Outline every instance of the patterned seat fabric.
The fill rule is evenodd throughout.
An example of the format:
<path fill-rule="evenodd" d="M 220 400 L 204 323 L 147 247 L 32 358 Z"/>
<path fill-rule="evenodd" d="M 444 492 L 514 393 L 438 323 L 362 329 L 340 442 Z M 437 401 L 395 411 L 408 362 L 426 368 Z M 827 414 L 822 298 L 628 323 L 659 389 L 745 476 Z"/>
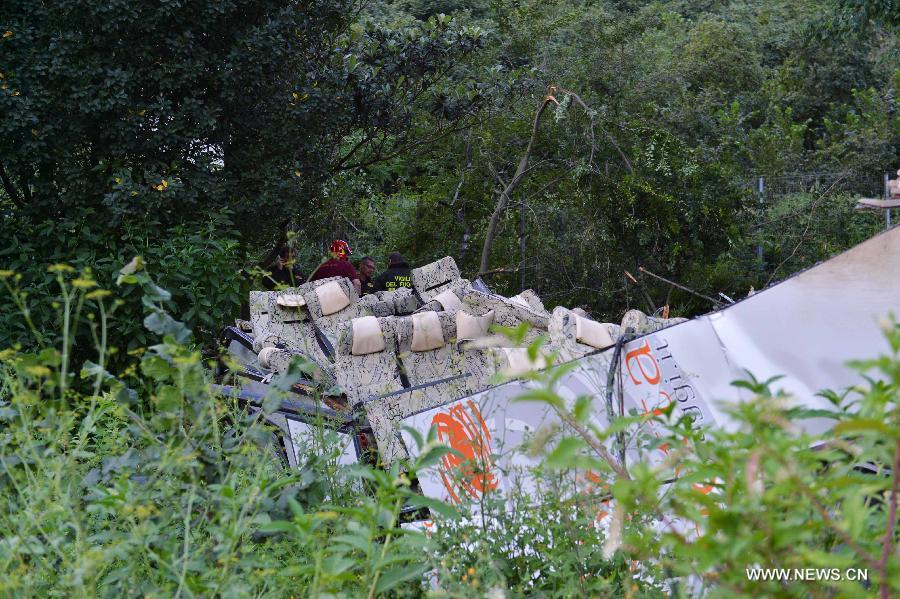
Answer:
<path fill-rule="evenodd" d="M 412 286 L 424 302 L 427 303 L 434 299 L 437 295 L 444 291 L 461 278 L 460 271 L 452 257 L 447 256 L 437 261 L 411 270 Z"/>
<path fill-rule="evenodd" d="M 410 288 L 401 287 L 393 291 L 381 291 L 376 294 L 380 300 L 393 303 L 393 314 L 398 315 L 407 315 L 416 311 L 421 305 L 418 299 Z"/>
<path fill-rule="evenodd" d="M 394 394 L 367 401 L 363 404 L 365 414 L 374 435 L 380 459 L 385 466 L 396 460 L 410 457 L 399 433 L 399 423 L 406 417 L 413 413 L 409 409 L 411 401 L 409 391 L 402 391 Z"/>
<path fill-rule="evenodd" d="M 549 326 L 549 348 L 558 352 L 561 361 L 568 361 L 579 358 L 591 352 L 613 345 L 620 335 L 620 326 L 608 323 L 598 323 L 563 307 L 556 307 L 553 312 Z"/>
<path fill-rule="evenodd" d="M 397 334 L 399 355 L 411 386 L 421 385 L 463 374 L 459 355 L 455 348 L 456 327 L 455 315 L 447 312 L 429 312 L 415 314 L 398 320 Z M 422 345 L 422 339 L 430 339 L 423 331 L 430 326 L 434 329 L 434 343 Z"/>
<path fill-rule="evenodd" d="M 456 313 L 462 306 L 462 300 L 466 291 L 472 287 L 470 281 L 466 279 L 458 279 L 449 285 L 440 293 L 421 307 L 418 311 L 428 311 Z"/>
<path fill-rule="evenodd" d="M 304 361 L 312 363 L 315 367 L 308 377 L 320 384 L 323 389 L 329 389 L 336 384 L 334 373 L 326 366 L 312 356 L 304 352 L 291 349 L 283 349 L 272 347 L 265 347 L 259 352 L 258 359 L 260 365 L 263 369 L 278 373 L 286 372 L 291 362 L 298 356 Z"/>
<path fill-rule="evenodd" d="M 638 335 L 648 334 L 687 320 L 686 318 L 675 318 L 665 319 L 649 316 L 639 310 L 633 309 L 626 312 L 622 319 L 621 326 L 623 330 L 629 327 L 632 327 L 634 333 Z"/>
<path fill-rule="evenodd" d="M 319 285 L 303 294 L 308 312 L 314 324 L 325 337 L 333 349 L 338 341 L 339 328 L 341 324 L 354 318 L 372 315 L 372 308 L 359 302 L 359 297 L 352 283 L 346 277 L 335 277 L 327 280 L 327 284 Z"/>
<path fill-rule="evenodd" d="M 468 394 L 476 393 L 493 385 L 493 378 L 502 368 L 500 357 L 494 348 L 480 348 L 469 342 L 461 342 L 457 347 L 466 382 Z"/>
<path fill-rule="evenodd" d="M 480 316 L 492 310 L 494 311 L 494 324 L 506 327 L 515 327 L 524 322 L 528 322 L 532 326 L 525 338 L 525 343 L 530 343 L 546 331 L 549 325 L 549 313 L 536 311 L 526 305 L 524 301 L 516 301 L 500 296 L 481 292 L 470 288 L 465 290 L 463 299 L 465 311 L 473 315 Z"/>
<path fill-rule="evenodd" d="M 359 304 L 364 307 L 370 309 L 373 315 L 377 317 L 384 317 L 396 315 L 396 309 L 393 301 L 390 297 L 383 299 L 380 295 L 389 292 L 379 292 L 366 295 L 359 299 Z"/>
<path fill-rule="evenodd" d="M 377 317 L 371 316 L 354 319 L 341 324 L 338 342 L 336 346 L 335 375 L 337 383 L 346 394 L 350 404 L 355 405 L 364 400 L 404 389 L 397 354 L 396 331 L 398 317 Z M 380 350 L 377 340 L 359 338 L 362 331 L 369 337 L 373 335 L 372 330 L 366 327 L 375 324 L 375 336 L 380 335 L 383 346 Z"/>
<path fill-rule="evenodd" d="M 333 358 L 324 351 L 316 338 L 315 330 L 305 307 L 298 305 L 296 300 L 303 297 L 302 291 L 314 287 L 308 283 L 298 288 L 274 292 L 251 292 L 250 297 L 251 320 L 254 336 L 254 349 L 257 353 L 265 347 L 281 347 L 294 349 L 302 352 L 321 363 L 329 363 Z M 284 299 L 292 300 L 285 303 Z"/>
<path fill-rule="evenodd" d="M 382 460 L 387 463 L 395 459 L 406 457 L 406 450 L 397 433 L 401 420 L 415 413 L 441 405 L 470 393 L 462 362 L 462 356 L 455 346 L 455 315 L 448 312 L 427 311 L 395 319 L 399 357 L 410 385 L 408 389 L 364 403 L 366 413 L 375 434 Z"/>
<path fill-rule="evenodd" d="M 548 313 L 538 294 L 531 289 L 527 289 L 508 299 L 522 303 L 523 303 L 531 309 L 538 313 L 544 314 Z"/>

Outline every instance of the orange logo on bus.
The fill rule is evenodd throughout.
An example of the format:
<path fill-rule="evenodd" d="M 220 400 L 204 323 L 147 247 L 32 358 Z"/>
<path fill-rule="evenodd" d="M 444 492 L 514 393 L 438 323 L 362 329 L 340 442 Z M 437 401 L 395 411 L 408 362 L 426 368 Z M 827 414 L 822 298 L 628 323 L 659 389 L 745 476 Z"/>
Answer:
<path fill-rule="evenodd" d="M 447 454 L 442 458 L 438 468 L 444 485 L 452 499 L 457 503 L 462 503 L 456 489 L 460 489 L 472 499 L 476 499 L 487 491 L 496 489 L 498 485 L 497 479 L 491 471 L 491 436 L 476 405 L 470 399 L 465 405 L 459 404 L 450 407 L 447 412 L 438 413 L 433 417 L 432 424 L 436 429 L 438 441 L 459 452 L 462 455 Z"/>

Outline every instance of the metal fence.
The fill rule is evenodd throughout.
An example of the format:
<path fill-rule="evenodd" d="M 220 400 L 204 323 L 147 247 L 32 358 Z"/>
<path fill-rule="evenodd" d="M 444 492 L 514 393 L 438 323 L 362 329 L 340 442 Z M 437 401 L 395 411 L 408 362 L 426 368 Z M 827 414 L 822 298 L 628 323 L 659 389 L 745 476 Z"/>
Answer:
<path fill-rule="evenodd" d="M 827 202 L 830 196 L 845 201 L 846 195 L 855 195 L 861 197 L 877 198 L 886 197 L 888 173 L 846 171 L 844 172 L 821 172 L 799 173 L 772 177 L 761 175 L 745 180 L 744 187 L 757 196 L 761 208 L 781 202 L 786 197 L 807 194 L 820 197 Z M 891 211 L 885 211 L 886 226 L 890 226 Z"/>

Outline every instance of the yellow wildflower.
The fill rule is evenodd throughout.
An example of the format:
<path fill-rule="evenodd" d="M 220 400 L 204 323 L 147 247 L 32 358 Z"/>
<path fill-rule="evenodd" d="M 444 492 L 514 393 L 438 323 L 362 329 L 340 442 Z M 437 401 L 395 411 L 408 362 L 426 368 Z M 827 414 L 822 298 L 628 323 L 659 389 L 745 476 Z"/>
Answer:
<path fill-rule="evenodd" d="M 45 366 L 37 365 L 39 366 L 30 366 L 25 368 L 26 372 L 35 376 L 49 376 L 51 373 L 50 369 Z"/>
<path fill-rule="evenodd" d="M 73 287 L 81 289 L 89 289 L 97 286 L 96 282 L 90 279 L 76 278 L 72 282 Z"/>
<path fill-rule="evenodd" d="M 50 266 L 47 270 L 52 273 L 73 272 L 75 271 L 75 268 L 67 264 L 58 263 Z"/>

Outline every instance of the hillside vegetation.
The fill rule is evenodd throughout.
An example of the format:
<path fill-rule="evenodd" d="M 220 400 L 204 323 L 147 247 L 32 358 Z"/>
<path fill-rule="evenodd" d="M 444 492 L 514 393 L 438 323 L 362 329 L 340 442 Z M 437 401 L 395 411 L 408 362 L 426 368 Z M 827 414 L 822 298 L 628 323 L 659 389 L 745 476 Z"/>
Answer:
<path fill-rule="evenodd" d="M 244 0 L 152 2 L 148 0 L 4 0 L 0 6 L 0 510 L 0 596 L 470 596 L 857 595 L 900 592 L 896 531 L 900 338 L 896 322 L 884 327 L 895 354 L 858 367 L 887 380 L 831 399 L 858 412 L 838 415 L 835 432 L 816 439 L 793 435 L 790 420 L 809 416 L 787 411 L 767 383 L 745 382 L 759 398 L 734 416 L 744 427 L 730 434 L 688 433 L 695 453 L 684 462 L 704 479 L 726 479 L 733 493 L 713 499 L 694 494 L 689 476 L 658 504 L 660 480 L 640 468 L 608 490 L 617 500 L 617 535 L 596 528 L 597 495 L 562 493 L 560 480 L 582 467 L 569 440 L 547 467 L 545 494 L 525 497 L 512 513 L 494 504 L 477 523 L 414 493 L 411 480 L 445 451 L 434 446 L 406 470 L 339 469 L 327 433 L 299 471 L 287 473 L 273 450 L 271 430 L 209 388 L 218 332 L 241 314 L 276 245 L 287 242 L 307 275 L 320 263 L 332 238 L 348 239 L 356 257 L 371 254 L 383 270 L 389 251 L 401 251 L 414 267 L 450 254 L 468 278 L 480 277 L 502 294 L 534 288 L 548 305 L 580 306 L 601 320 L 618 321 L 627 309 L 671 306 L 671 316 L 692 316 L 712 308 L 706 300 L 640 274 L 639 266 L 708 295 L 743 296 L 864 240 L 885 227 L 882 214 L 854 211 L 854 197 L 880 195 L 883 175 L 900 167 L 900 7 L 895 0 L 592 0 Z M 868 568 L 870 586 L 846 581 L 789 586 L 747 580 L 748 564 Z M 400 508 L 410 501 L 433 510 L 437 524 L 428 535 L 401 527 Z M 691 526 L 716 530 L 698 540 L 660 533 L 656 522 L 671 513 Z M 859 473 L 862 462 L 876 465 L 877 477 Z"/>

